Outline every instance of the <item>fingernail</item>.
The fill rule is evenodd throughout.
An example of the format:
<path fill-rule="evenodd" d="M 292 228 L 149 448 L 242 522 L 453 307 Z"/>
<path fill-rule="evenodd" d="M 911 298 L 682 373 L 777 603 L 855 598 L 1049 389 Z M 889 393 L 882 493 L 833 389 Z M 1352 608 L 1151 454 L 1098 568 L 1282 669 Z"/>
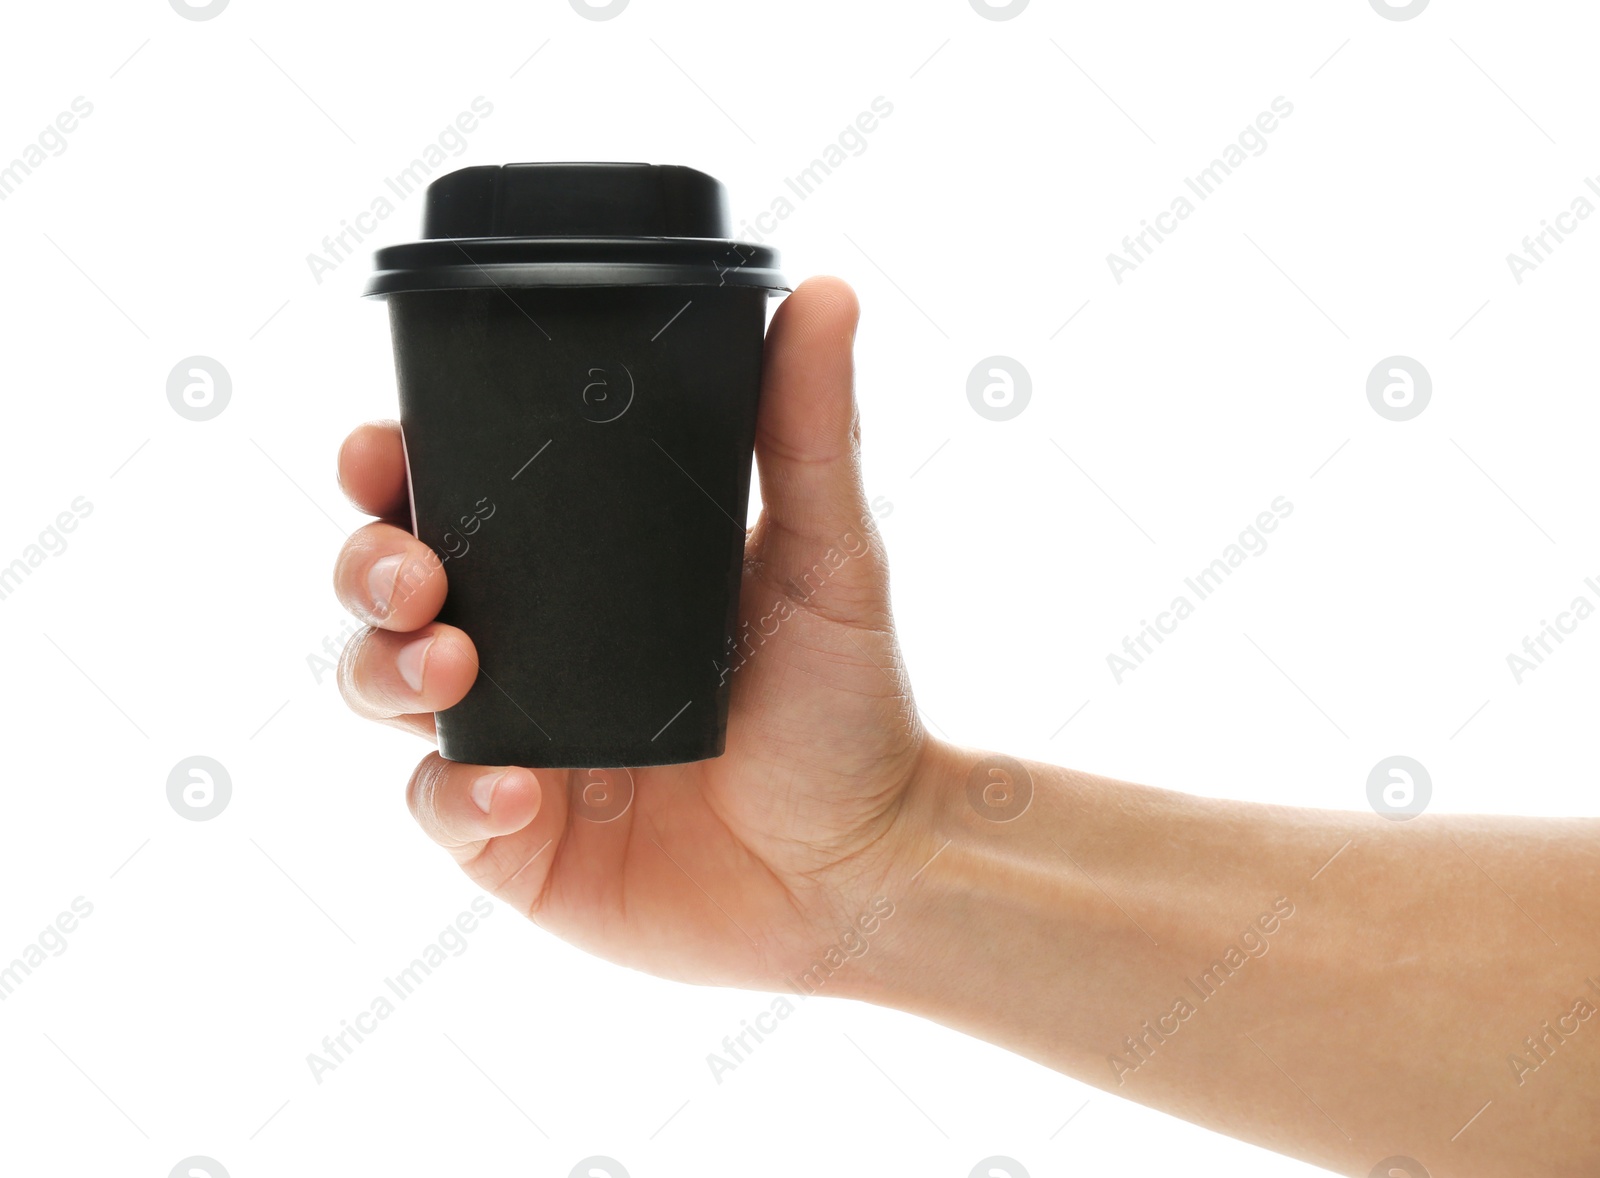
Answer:
<path fill-rule="evenodd" d="M 487 773 L 474 780 L 469 792 L 473 801 L 483 813 L 489 814 L 494 793 L 498 784 L 507 774 L 509 770 Z"/>
<path fill-rule="evenodd" d="M 396 662 L 400 675 L 413 692 L 420 693 L 422 689 L 426 660 L 429 649 L 435 640 L 435 636 L 430 636 L 413 641 L 402 648 L 397 655 Z"/>
<path fill-rule="evenodd" d="M 381 558 L 370 567 L 367 582 L 374 616 L 381 618 L 387 616 L 391 609 L 400 571 L 404 558 L 402 553 Z"/>

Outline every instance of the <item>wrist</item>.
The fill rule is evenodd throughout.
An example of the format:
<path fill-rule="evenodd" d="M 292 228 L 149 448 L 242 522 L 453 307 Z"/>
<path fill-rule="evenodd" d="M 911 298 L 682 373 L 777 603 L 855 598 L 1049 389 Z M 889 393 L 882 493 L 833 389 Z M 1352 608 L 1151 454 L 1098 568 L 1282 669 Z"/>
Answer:
<path fill-rule="evenodd" d="M 999 988 L 1024 946 L 1032 968 L 1044 965 L 1055 971 L 1068 969 L 1071 949 L 1088 931 L 1091 885 L 1072 865 L 1062 843 L 1085 778 L 1063 769 L 929 739 L 890 833 L 886 864 L 867 899 L 876 918 L 873 935 L 853 967 L 842 976 L 837 994 L 960 1023 L 968 1006 Z"/>

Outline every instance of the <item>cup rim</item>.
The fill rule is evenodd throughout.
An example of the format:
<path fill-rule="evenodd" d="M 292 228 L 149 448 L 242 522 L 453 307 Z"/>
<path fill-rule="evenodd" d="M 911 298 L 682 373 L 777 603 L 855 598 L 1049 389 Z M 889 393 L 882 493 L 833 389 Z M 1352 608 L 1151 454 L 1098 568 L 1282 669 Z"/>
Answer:
<path fill-rule="evenodd" d="M 374 254 L 375 270 L 362 292 L 366 298 L 413 291 L 495 288 L 658 286 L 727 286 L 764 289 L 775 295 L 792 290 L 779 268 L 779 252 L 773 247 L 725 239 L 639 236 L 575 237 L 525 237 L 434 238 L 383 247 Z"/>

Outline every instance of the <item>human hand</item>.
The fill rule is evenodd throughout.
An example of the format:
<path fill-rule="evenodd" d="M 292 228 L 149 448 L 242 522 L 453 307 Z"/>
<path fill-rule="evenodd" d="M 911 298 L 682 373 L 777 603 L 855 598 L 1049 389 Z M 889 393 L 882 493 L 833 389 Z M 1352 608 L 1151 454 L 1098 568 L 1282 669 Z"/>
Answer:
<path fill-rule="evenodd" d="M 733 667 L 726 753 L 711 761 L 633 769 L 633 801 L 619 817 L 601 823 L 584 817 L 570 802 L 586 781 L 585 771 L 457 764 L 430 752 L 411 777 L 407 800 L 420 825 L 482 886 L 547 929 L 598 955 L 665 976 L 705 983 L 771 987 L 801 971 L 867 913 L 895 868 L 901 809 L 932 743 L 918 719 L 893 631 L 884 550 L 862 489 L 852 353 L 859 308 L 850 287 L 824 277 L 805 282 L 779 306 L 767 335 L 756 451 L 764 511 L 747 537 L 740 618 L 766 639 Z M 434 738 L 434 714 L 462 700 L 478 673 L 471 637 L 434 619 L 446 595 L 446 575 L 437 555 L 410 534 L 405 464 L 396 422 L 359 426 L 340 448 L 339 480 L 356 506 L 382 518 L 352 535 L 335 564 L 335 590 L 345 606 L 371 624 L 345 650 L 338 677 L 346 700 L 357 713 Z"/>
<path fill-rule="evenodd" d="M 617 962 L 688 981 L 786 990 L 827 962 L 829 991 L 922 1015 L 1117 1094 L 1345 1174 L 1370 1174 L 1373 1153 L 1430 1158 L 1478 1174 L 1595 1172 L 1592 1109 L 1600 1080 L 1595 1054 L 1563 1047 L 1539 1100 L 1515 1097 L 1549 1055 L 1505 1056 L 1541 1013 L 1590 1010 L 1581 944 L 1597 884 L 1595 821 L 1428 816 L 1401 825 L 1379 816 L 1200 798 L 956 747 L 928 737 L 917 718 L 891 626 L 884 553 L 862 491 L 850 359 L 858 308 L 847 286 L 829 279 L 808 281 L 779 307 L 769 331 L 756 447 L 765 512 L 747 538 L 741 618 L 771 634 L 733 674 L 726 755 L 711 761 L 635 769 L 633 804 L 611 822 L 588 821 L 570 803 L 586 772 L 454 764 L 430 753 L 412 776 L 408 797 L 420 824 L 483 886 L 561 937 Z M 339 678 L 355 710 L 432 737 L 434 712 L 463 699 L 478 670 L 471 639 L 434 619 L 445 596 L 445 572 L 432 552 L 397 525 L 408 502 L 399 430 L 390 422 L 358 428 L 340 452 L 341 481 L 356 504 L 385 518 L 353 535 L 335 568 L 340 599 L 374 624 L 347 647 Z M 1016 777 L 1015 812 L 991 814 L 978 790 L 999 764 Z M 1495 880 L 1519 879 L 1555 952 L 1523 953 L 1534 917 Z M 1492 1104 L 1502 1130 L 1456 1142 L 1463 1132 Z M 854 930 L 879 912 L 895 919 L 865 950 Z"/>

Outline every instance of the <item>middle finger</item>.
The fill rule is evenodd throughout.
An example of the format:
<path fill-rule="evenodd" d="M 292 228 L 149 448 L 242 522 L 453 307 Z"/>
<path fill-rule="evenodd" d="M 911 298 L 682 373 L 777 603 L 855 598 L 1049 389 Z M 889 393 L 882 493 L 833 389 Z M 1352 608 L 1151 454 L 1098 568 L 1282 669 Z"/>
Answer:
<path fill-rule="evenodd" d="M 416 632 L 402 634 L 374 629 L 364 630 L 346 646 L 339 667 L 339 685 L 344 699 L 355 712 L 370 719 L 394 722 L 431 738 L 434 734 L 433 713 L 455 706 L 466 696 L 478 673 L 477 653 L 469 638 L 459 629 L 435 622 Z"/>
<path fill-rule="evenodd" d="M 346 608 L 374 627 L 405 633 L 420 628 L 435 617 L 446 596 L 446 578 L 440 558 L 429 547 L 398 527 L 382 522 L 362 526 L 346 541 L 336 563 L 334 578 L 336 594 Z"/>

